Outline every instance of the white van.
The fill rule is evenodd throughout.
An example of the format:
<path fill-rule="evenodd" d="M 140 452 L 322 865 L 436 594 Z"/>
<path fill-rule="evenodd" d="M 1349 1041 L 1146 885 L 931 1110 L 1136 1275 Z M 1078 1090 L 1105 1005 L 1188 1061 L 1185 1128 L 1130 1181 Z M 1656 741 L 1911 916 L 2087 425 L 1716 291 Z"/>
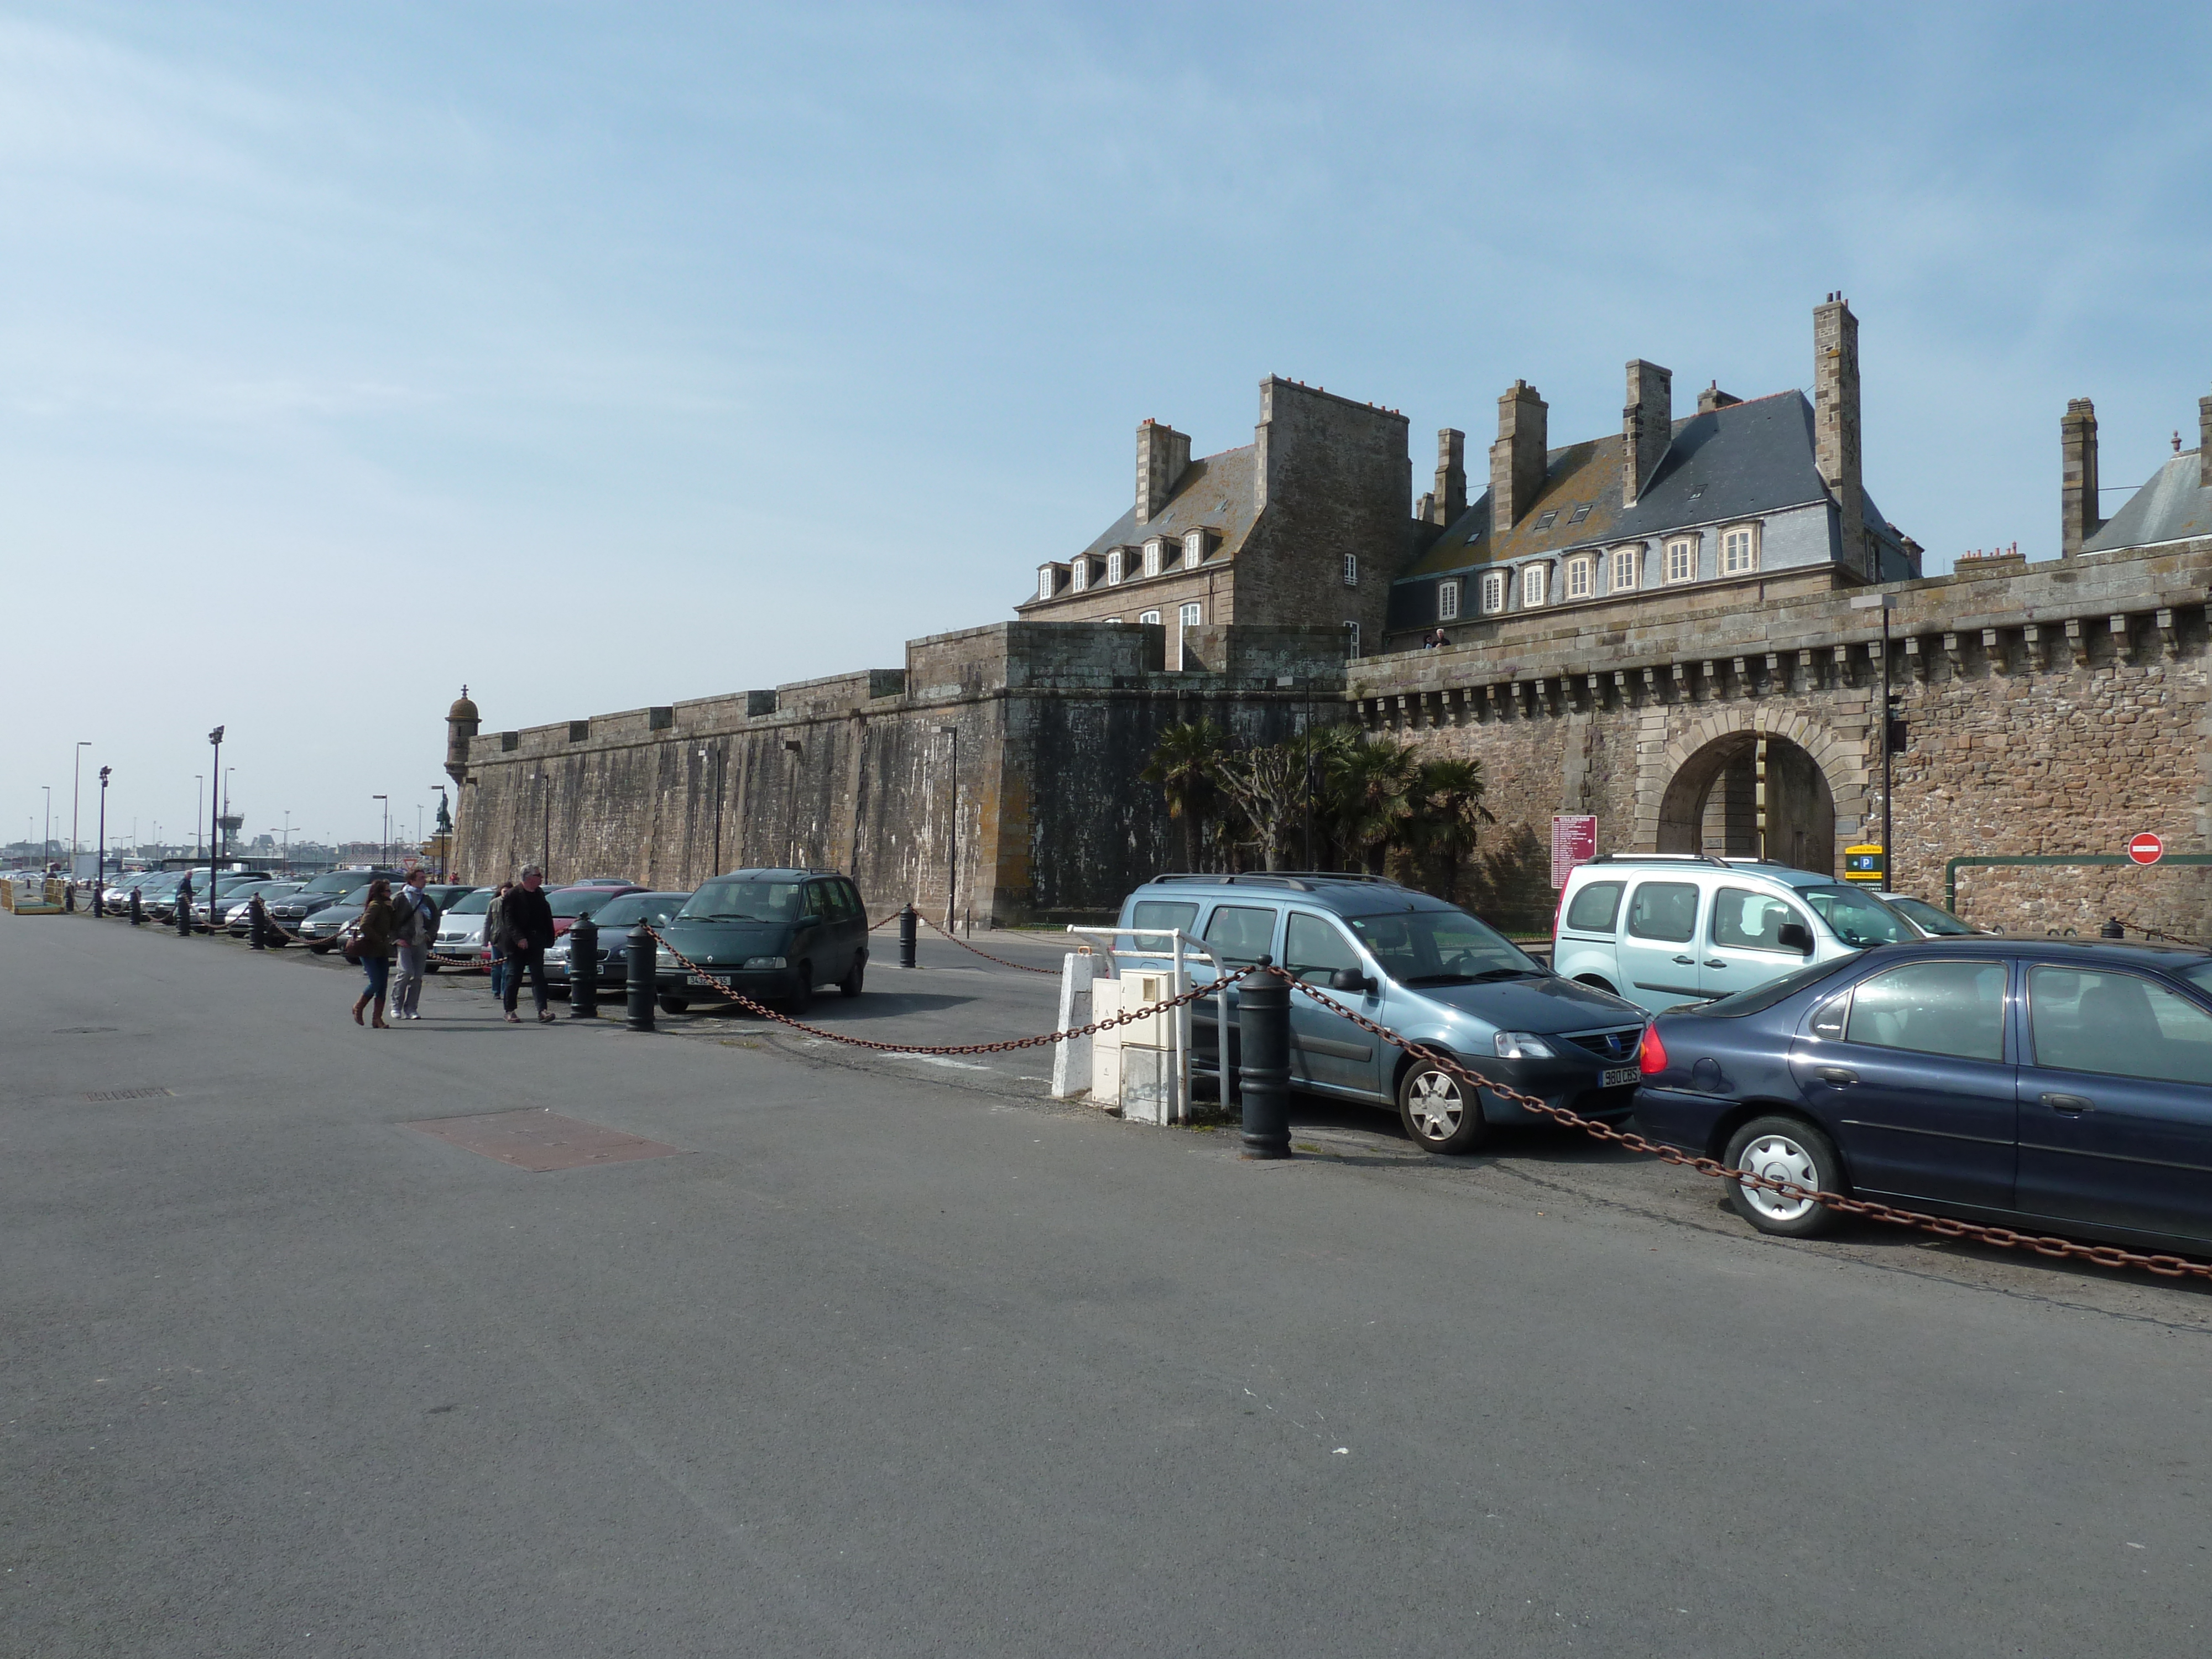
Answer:
<path fill-rule="evenodd" d="M 1554 921 L 1553 971 L 1623 997 L 1651 1012 L 1747 991 L 1808 964 L 1920 938 L 1917 929 L 1872 895 L 1818 873 L 1772 862 L 1697 854 L 1602 854 L 1571 871 Z"/>

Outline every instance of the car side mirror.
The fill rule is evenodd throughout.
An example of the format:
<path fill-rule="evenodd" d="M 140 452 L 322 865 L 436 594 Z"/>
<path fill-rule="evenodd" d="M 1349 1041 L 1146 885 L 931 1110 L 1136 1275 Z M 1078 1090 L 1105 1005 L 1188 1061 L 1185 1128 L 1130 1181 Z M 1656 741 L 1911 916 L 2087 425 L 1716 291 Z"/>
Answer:
<path fill-rule="evenodd" d="M 1801 922 L 1791 921 L 1781 924 L 1777 933 L 1777 943 L 1784 950 L 1793 950 L 1802 955 L 1810 955 L 1814 948 L 1814 941 L 1809 928 Z"/>
<path fill-rule="evenodd" d="M 1343 969 L 1333 971 L 1328 983 L 1332 990 L 1362 994 L 1370 992 L 1375 988 L 1373 981 L 1357 969 Z"/>

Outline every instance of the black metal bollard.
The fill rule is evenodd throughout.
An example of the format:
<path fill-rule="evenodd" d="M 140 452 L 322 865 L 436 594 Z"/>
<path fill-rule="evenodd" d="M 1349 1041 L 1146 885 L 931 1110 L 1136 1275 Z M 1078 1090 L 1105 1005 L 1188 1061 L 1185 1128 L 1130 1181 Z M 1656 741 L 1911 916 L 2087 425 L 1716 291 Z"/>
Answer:
<path fill-rule="evenodd" d="M 1267 971 L 1270 958 L 1261 957 L 1256 971 L 1238 986 L 1238 1034 L 1241 1049 L 1237 1070 L 1242 1114 L 1243 1157 L 1252 1159 L 1277 1159 L 1292 1157 L 1288 1127 L 1289 1022 L 1291 989 L 1287 983 Z"/>
<path fill-rule="evenodd" d="M 253 951 L 263 951 L 266 949 L 267 933 L 267 918 L 264 901 L 258 895 L 250 901 L 248 910 L 248 926 L 250 946 Z"/>
<path fill-rule="evenodd" d="M 2108 939 L 2120 939 L 2125 938 L 2125 929 L 2117 918 L 2112 918 L 2102 926 L 2100 931 L 2100 937 Z"/>
<path fill-rule="evenodd" d="M 647 924 L 641 921 L 627 935 L 627 964 L 628 1030 L 647 1032 L 653 1031 L 657 983 L 657 939 Z"/>
<path fill-rule="evenodd" d="M 72 880 L 65 884 L 64 914 L 76 914 L 76 883 Z"/>
<path fill-rule="evenodd" d="M 570 1014 L 571 1018 L 596 1018 L 598 1015 L 598 927 L 588 916 L 581 916 L 573 924 L 567 937 L 569 947 Z"/>
<path fill-rule="evenodd" d="M 128 906 L 130 925 L 135 927 L 143 924 L 143 910 L 141 890 L 134 886 L 131 891 Z"/>
<path fill-rule="evenodd" d="M 910 969 L 916 967 L 918 926 L 918 914 L 911 902 L 899 913 L 899 967 Z"/>

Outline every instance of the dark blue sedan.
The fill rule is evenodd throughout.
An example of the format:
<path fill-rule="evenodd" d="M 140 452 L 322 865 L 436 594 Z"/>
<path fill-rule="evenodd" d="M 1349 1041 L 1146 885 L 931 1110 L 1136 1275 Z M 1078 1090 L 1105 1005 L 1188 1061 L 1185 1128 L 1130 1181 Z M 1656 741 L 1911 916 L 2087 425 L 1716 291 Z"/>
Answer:
<path fill-rule="evenodd" d="M 2058 939 L 1970 937 L 1894 945 L 1806 968 L 1751 992 L 1658 1016 L 1646 1038 L 1635 1115 L 1649 1137 L 1771 1177 L 1954 1216 L 2128 1244 L 2212 1253 L 2212 952 Z M 1806 1200 L 1729 1183 L 1734 1207 L 1761 1231 L 1806 1237 L 1830 1225 L 1834 1212 Z"/>

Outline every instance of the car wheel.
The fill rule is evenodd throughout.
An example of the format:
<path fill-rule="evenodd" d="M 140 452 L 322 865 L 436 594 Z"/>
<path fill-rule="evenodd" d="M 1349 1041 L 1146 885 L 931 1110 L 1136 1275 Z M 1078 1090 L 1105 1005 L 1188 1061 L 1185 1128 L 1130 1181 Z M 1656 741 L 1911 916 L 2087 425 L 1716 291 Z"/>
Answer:
<path fill-rule="evenodd" d="M 1408 1136 L 1425 1151 L 1438 1154 L 1456 1154 L 1475 1150 L 1486 1139 L 1487 1128 L 1477 1095 L 1455 1075 L 1429 1060 L 1417 1060 L 1400 1080 L 1398 1097 L 1401 1119 Z"/>
<path fill-rule="evenodd" d="M 434 962 L 425 963 L 424 969 L 425 975 L 434 975 L 440 972 L 441 964 Z"/>
<path fill-rule="evenodd" d="M 809 961 L 799 963 L 799 977 L 792 983 L 791 994 L 784 1000 L 785 1006 L 795 1014 L 802 1014 L 814 1006 L 814 964 Z"/>
<path fill-rule="evenodd" d="M 1809 1123 L 1794 1117 L 1768 1115 L 1747 1121 L 1730 1138 L 1723 1156 L 1724 1164 L 1810 1189 L 1840 1192 L 1845 1188 L 1840 1159 L 1828 1135 Z M 1729 1201 L 1737 1212 L 1760 1231 L 1783 1237 L 1811 1237 L 1832 1228 L 1837 1212 L 1814 1200 L 1729 1182 Z"/>
<path fill-rule="evenodd" d="M 325 955 L 335 947 L 335 941 L 309 944 L 307 947 L 312 954 Z"/>
<path fill-rule="evenodd" d="M 690 1006 L 690 1000 L 684 997 L 664 995 L 658 998 L 658 1006 L 663 1012 L 673 1015 L 685 1013 Z"/>
<path fill-rule="evenodd" d="M 839 989 L 845 998 L 858 998 L 862 993 L 866 959 L 864 956 L 856 956 L 848 972 L 839 983 Z"/>

